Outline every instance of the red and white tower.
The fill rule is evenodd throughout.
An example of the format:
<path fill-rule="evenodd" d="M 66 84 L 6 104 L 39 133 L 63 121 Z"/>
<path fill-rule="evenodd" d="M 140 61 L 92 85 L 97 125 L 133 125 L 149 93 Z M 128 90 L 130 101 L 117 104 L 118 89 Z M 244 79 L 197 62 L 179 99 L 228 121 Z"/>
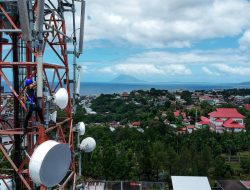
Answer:
<path fill-rule="evenodd" d="M 48 140 L 52 140 L 62 144 L 67 144 L 71 153 L 70 165 L 64 178 L 56 187 L 60 189 L 72 185 L 76 175 L 74 152 L 74 138 L 73 131 L 72 110 L 76 93 L 78 92 L 76 83 L 77 69 L 76 60 L 82 52 L 83 46 L 83 35 L 85 2 L 82 0 L 2 0 L 0 3 L 0 96 L 1 103 L 0 112 L 0 180 L 4 184 L 6 189 L 13 189 L 12 185 L 17 189 L 37 189 L 38 187 L 33 181 L 30 175 L 29 163 L 35 149 L 41 144 Z M 23 126 L 27 111 L 25 101 L 22 97 L 24 92 L 25 82 L 26 78 L 31 78 L 37 82 L 37 97 L 45 118 L 45 126 L 39 123 L 35 113 L 29 122 L 27 135 L 24 134 Z M 68 103 L 60 109 L 57 104 L 55 94 L 62 88 L 66 89 L 66 98 Z M 79 41 L 76 37 L 75 9 L 76 5 L 82 8 L 80 13 L 81 17 L 81 21 L 79 33 Z M 72 22 L 66 23 L 65 15 L 72 18 Z M 68 42 L 72 44 L 70 52 L 67 46 Z M 47 189 L 42 184 L 39 189 Z M 69 56 L 72 61 L 74 63 L 69 63 Z M 72 31 L 67 31 L 67 28 L 72 28 Z M 70 72 L 71 69 L 73 74 L 71 79 Z M 11 179 L 14 183 L 9 183 Z M 59 101 L 65 101 L 59 98 Z M 58 113 L 56 121 L 56 113 Z"/>

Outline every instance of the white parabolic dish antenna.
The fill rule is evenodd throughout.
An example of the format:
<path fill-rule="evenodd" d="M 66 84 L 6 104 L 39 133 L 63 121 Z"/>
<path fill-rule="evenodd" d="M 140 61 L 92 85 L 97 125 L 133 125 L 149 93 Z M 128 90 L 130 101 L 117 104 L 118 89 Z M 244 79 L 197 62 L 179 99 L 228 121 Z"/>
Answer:
<path fill-rule="evenodd" d="M 88 138 L 83 139 L 79 147 L 80 149 L 81 150 L 85 152 L 91 152 L 95 149 L 96 145 L 96 141 L 91 137 L 86 137 Z"/>
<path fill-rule="evenodd" d="M 47 187 L 52 187 L 58 184 L 66 175 L 70 165 L 71 159 L 71 152 L 68 144 L 61 144 L 57 142 L 52 140 L 48 140 L 37 147 L 34 152 L 30 159 L 29 168 L 30 176 L 34 183 L 38 185 L 43 185 Z"/>
<path fill-rule="evenodd" d="M 60 88 L 56 93 L 54 96 L 54 103 L 60 107 L 60 109 L 65 109 L 68 104 L 68 93 L 66 89 L 64 88 Z"/>

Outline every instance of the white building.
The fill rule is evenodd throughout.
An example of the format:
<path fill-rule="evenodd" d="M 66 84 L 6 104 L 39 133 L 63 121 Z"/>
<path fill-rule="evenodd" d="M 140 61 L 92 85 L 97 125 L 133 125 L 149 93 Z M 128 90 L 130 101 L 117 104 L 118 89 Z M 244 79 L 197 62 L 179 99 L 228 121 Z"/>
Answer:
<path fill-rule="evenodd" d="M 225 131 L 234 132 L 239 132 L 245 130 L 244 120 L 245 116 L 241 115 L 237 110 L 236 108 L 217 108 L 216 111 L 214 111 L 208 114 L 210 116 L 209 121 L 210 129 L 219 133 L 221 133 Z"/>

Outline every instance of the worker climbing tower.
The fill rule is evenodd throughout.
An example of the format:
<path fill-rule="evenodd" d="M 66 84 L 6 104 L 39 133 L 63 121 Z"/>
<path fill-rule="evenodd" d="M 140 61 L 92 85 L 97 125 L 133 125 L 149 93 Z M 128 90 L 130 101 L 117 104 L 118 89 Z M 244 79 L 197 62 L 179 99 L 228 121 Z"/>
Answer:
<path fill-rule="evenodd" d="M 48 187 L 53 187 L 59 189 L 66 187 L 74 188 L 74 184 L 77 174 L 75 156 L 77 149 L 77 145 L 74 141 L 74 131 L 81 130 L 81 134 L 84 129 L 82 123 L 75 127 L 73 126 L 72 113 L 75 106 L 75 100 L 79 92 L 80 81 L 79 67 L 75 62 L 83 50 L 84 17 L 85 11 L 85 0 L 0 0 L 0 101 L 1 105 L 0 110 L 0 182 L 2 188 L 11 189 L 45 189 Z M 37 99 L 37 103 L 41 108 L 46 122 L 42 123 L 34 112 L 28 123 L 27 134 L 24 130 L 25 117 L 29 108 L 26 104 L 25 95 L 25 81 L 30 78 L 37 83 L 36 95 Z M 76 14 L 80 16 L 79 31 L 76 27 Z M 81 144 L 82 150 L 88 142 L 94 147 L 96 142 L 90 141 L 86 141 L 85 144 Z M 76 7 L 81 7 L 78 14 Z"/>

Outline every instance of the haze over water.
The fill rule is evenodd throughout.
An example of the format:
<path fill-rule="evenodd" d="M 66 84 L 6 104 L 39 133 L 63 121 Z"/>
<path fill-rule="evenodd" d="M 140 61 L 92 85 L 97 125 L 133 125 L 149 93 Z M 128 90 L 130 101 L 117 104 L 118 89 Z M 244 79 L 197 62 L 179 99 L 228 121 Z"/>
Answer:
<path fill-rule="evenodd" d="M 206 83 L 208 84 L 202 83 L 150 83 L 132 83 L 128 84 L 120 83 L 122 84 L 114 83 L 81 83 L 81 95 L 88 95 L 109 94 L 126 92 L 130 92 L 134 90 L 149 90 L 152 88 L 172 91 L 181 89 L 186 90 L 194 91 L 195 90 L 217 90 L 222 89 L 241 88 L 249 88 L 250 86 L 250 85 L 228 84 L 212 84 Z"/>

